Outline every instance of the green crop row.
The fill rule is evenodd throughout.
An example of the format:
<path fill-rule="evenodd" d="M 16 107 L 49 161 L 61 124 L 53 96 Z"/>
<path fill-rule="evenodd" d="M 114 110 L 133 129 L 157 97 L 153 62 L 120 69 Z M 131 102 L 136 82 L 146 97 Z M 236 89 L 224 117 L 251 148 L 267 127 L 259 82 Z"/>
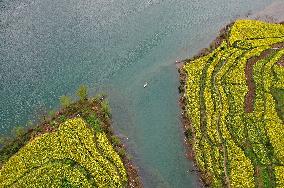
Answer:
<path fill-rule="evenodd" d="M 267 24 L 263 22 L 247 20 L 241 20 L 236 22 L 231 28 L 229 34 L 229 45 L 225 41 L 217 48 L 208 55 L 189 61 L 184 67 L 187 76 L 185 90 L 186 102 L 185 106 L 187 115 L 191 122 L 194 140 L 193 147 L 197 164 L 202 173 L 206 183 L 210 181 L 212 187 L 228 186 L 233 187 L 280 187 L 283 182 L 281 173 L 284 169 L 280 168 L 283 163 L 284 139 L 283 123 L 279 117 L 276 108 L 276 104 L 271 93 L 273 88 L 284 88 L 283 67 L 274 65 L 284 56 L 283 50 L 272 48 L 270 45 L 284 41 L 284 26 L 279 24 Z M 255 90 L 253 112 L 248 113 L 245 111 L 246 105 L 246 97 L 249 91 L 247 84 L 247 76 L 245 71 L 248 62 L 251 58 L 255 58 L 255 64 L 251 74 L 253 74 L 253 82 Z M 264 52 L 271 55 L 263 59 Z"/>
<path fill-rule="evenodd" d="M 29 183 L 33 179 L 38 179 L 39 183 L 44 184 L 58 185 L 57 183 L 62 180 L 62 176 L 68 180 L 72 185 L 76 185 L 81 182 L 85 185 L 89 185 L 86 179 L 91 178 L 96 186 L 97 187 L 123 187 L 127 181 L 126 173 L 122 161 L 112 148 L 106 137 L 105 137 L 97 142 L 92 129 L 88 127 L 86 123 L 80 118 L 75 118 L 67 121 L 59 126 L 58 131 L 44 134 L 34 139 L 21 149 L 5 163 L 0 172 L 0 187 L 19 184 L 19 182 L 24 182 Z M 74 169 L 70 165 L 56 164 L 50 163 L 55 160 L 70 160 L 75 164 L 85 170 L 90 176 L 82 178 L 83 176 L 78 170 Z M 54 167 L 54 175 L 50 176 L 47 174 L 41 177 L 39 176 L 52 166 Z M 102 135 L 105 133 L 97 133 Z M 106 153 L 105 151 L 112 151 Z M 51 179 L 55 181 L 50 182 Z"/>

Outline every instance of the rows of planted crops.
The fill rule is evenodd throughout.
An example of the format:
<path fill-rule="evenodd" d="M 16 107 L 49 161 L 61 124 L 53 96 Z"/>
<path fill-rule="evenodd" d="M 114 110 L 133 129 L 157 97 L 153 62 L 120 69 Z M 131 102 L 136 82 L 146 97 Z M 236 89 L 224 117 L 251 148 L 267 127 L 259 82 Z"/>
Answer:
<path fill-rule="evenodd" d="M 35 187 L 56 187 L 66 182 L 73 186 L 80 187 L 121 187 L 126 184 L 127 180 L 126 172 L 122 162 L 119 156 L 114 150 L 106 137 L 105 133 L 101 132 L 96 133 L 86 124 L 82 118 L 68 119 L 65 123 L 60 125 L 58 131 L 44 134 L 36 138 L 22 148 L 6 162 L 1 171 L 0 178 L 0 187 L 10 186 L 13 187 L 28 187 L 32 185 Z"/>
<path fill-rule="evenodd" d="M 49 130 L 44 132 L 39 133 L 7 160 L 1 168 L 0 173 L 0 187 L 116 187 L 128 187 L 128 176 L 123 162 L 120 156 L 115 150 L 106 133 L 108 129 L 103 127 L 107 118 L 103 120 L 97 116 L 107 116 L 106 113 L 97 114 L 93 109 L 98 108 L 101 102 L 88 100 L 83 100 L 66 107 L 63 111 L 59 112 L 59 117 L 53 117 L 50 121 L 43 123 L 49 126 Z M 61 122 L 55 122 L 60 120 L 61 118 Z"/>
<path fill-rule="evenodd" d="M 220 45 L 208 54 L 188 61 L 181 70 L 186 74 L 185 87 L 185 105 L 186 115 L 191 125 L 189 130 L 193 145 L 196 162 L 205 183 L 215 187 L 284 187 L 284 132 L 283 113 L 280 109 L 284 102 L 284 68 L 279 61 L 283 61 L 284 51 L 284 24 L 271 24 L 259 21 L 245 20 L 237 20 L 228 30 Z M 253 111 L 246 111 L 246 98 L 249 92 L 254 92 L 252 103 Z M 248 83 L 248 76 L 245 70 L 248 62 L 254 59 L 251 69 L 253 83 Z M 254 85 L 248 88 L 248 84 Z M 248 90 L 254 87 L 253 91 Z"/>

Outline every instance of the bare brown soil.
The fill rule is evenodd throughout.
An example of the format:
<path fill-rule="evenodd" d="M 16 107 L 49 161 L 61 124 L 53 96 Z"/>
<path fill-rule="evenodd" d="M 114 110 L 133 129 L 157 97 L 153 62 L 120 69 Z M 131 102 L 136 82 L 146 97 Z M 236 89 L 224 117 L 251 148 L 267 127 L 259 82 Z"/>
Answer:
<path fill-rule="evenodd" d="M 122 158 L 124 165 L 128 175 L 128 188 L 143 188 L 143 185 L 141 180 L 138 174 L 138 172 L 137 168 L 133 163 L 131 160 L 129 160 L 126 156 Z M 123 147 L 125 147 L 124 145 Z"/>
<path fill-rule="evenodd" d="M 245 111 L 246 113 L 250 113 L 253 112 L 254 108 L 255 88 L 256 89 L 254 80 L 253 79 L 253 67 L 256 62 L 262 59 L 266 58 L 271 55 L 272 51 L 273 50 L 265 50 L 261 55 L 257 57 L 253 57 L 248 60 L 246 64 L 245 71 L 246 80 L 248 88 L 248 92 L 245 97 Z"/>
<path fill-rule="evenodd" d="M 279 65 L 284 67 L 284 56 L 276 63 Z"/>
<path fill-rule="evenodd" d="M 246 80 L 248 88 L 248 92 L 245 97 L 245 111 L 246 113 L 250 113 L 253 112 L 254 108 L 255 89 L 255 84 L 253 78 L 253 67 L 256 62 L 262 59 L 264 59 L 270 56 L 274 50 L 273 49 L 273 48 L 277 49 L 281 49 L 284 48 L 284 42 L 280 43 L 279 43 L 272 45 L 272 49 L 269 49 L 263 52 L 262 53 L 260 56 L 256 57 L 256 56 L 249 59 L 246 64 L 245 71 Z M 283 66 L 284 64 L 284 57 L 282 57 L 278 64 Z"/>

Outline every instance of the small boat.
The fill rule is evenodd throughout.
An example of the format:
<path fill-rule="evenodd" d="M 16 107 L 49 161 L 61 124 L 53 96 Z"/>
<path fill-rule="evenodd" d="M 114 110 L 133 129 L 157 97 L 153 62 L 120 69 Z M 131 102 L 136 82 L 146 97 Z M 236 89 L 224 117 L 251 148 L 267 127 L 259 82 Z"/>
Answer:
<path fill-rule="evenodd" d="M 146 88 L 148 84 L 149 83 L 145 82 L 143 87 Z"/>

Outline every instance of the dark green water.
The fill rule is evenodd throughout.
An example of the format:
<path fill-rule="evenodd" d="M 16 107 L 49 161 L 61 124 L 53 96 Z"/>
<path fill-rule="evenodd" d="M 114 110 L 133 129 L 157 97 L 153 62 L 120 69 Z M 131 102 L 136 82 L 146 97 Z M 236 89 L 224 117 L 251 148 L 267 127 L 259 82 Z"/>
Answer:
<path fill-rule="evenodd" d="M 198 179 L 195 174 L 186 171 L 193 169 L 193 164 L 185 158 L 182 132 L 179 118 L 178 97 L 178 77 L 174 62 L 193 55 L 201 48 L 206 47 L 217 34 L 220 28 L 239 16 L 243 16 L 250 11 L 254 12 L 263 8 L 273 2 L 272 0 L 181 0 L 149 0 L 145 1 L 137 0 L 62 0 L 58 1 L 44 0 L 1 0 L 0 5 L 0 108 L 0 133 L 8 133 L 14 125 L 25 123 L 28 119 L 33 119 L 34 114 L 58 106 L 58 96 L 66 94 L 72 94 L 80 84 L 85 83 L 91 88 L 108 93 L 113 113 L 114 128 L 123 136 L 129 138 L 126 142 L 135 162 L 139 167 L 145 187 L 198 187 Z M 143 85 L 146 80 L 150 84 L 144 90 Z"/>

